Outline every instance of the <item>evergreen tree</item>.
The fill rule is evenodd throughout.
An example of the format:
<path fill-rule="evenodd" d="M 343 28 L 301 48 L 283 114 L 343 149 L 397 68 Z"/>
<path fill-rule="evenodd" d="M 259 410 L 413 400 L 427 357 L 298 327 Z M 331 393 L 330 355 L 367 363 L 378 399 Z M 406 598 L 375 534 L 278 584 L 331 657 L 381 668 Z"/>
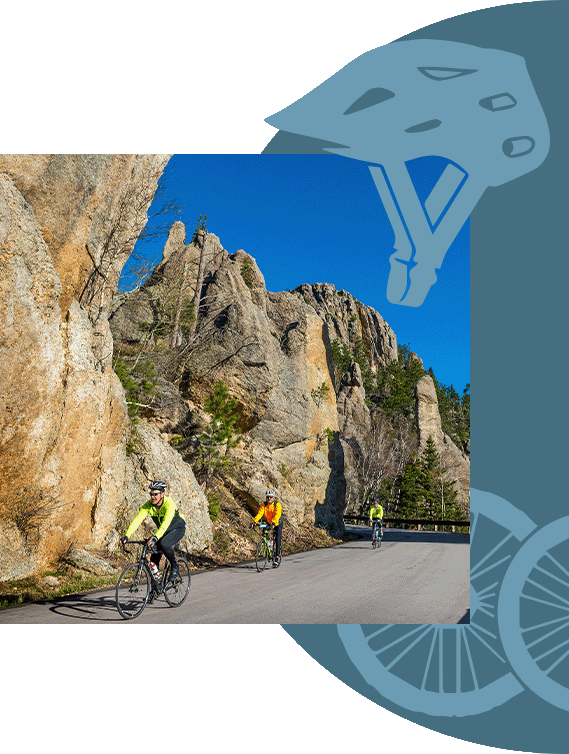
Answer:
<path fill-rule="evenodd" d="M 380 400 L 380 405 L 390 418 L 411 416 L 415 403 L 415 385 L 425 373 L 420 361 L 413 356 L 408 344 L 398 345 L 398 358 L 390 363 L 384 368 L 378 371 L 376 387 Z"/>
<path fill-rule="evenodd" d="M 427 517 L 435 518 L 435 512 L 438 508 L 437 503 L 437 498 L 438 494 L 436 482 L 437 478 L 437 472 L 440 465 L 440 458 L 437 452 L 433 438 L 429 436 L 419 464 L 421 472 L 420 480 L 422 497 L 422 506 Z"/>
<path fill-rule="evenodd" d="M 403 473 L 398 479 L 399 495 L 399 514 L 405 518 L 419 518 L 419 504 L 422 499 L 422 471 L 418 462 L 413 459 L 406 467 Z"/>
<path fill-rule="evenodd" d="M 458 504 L 456 487 L 456 480 L 447 479 L 447 470 L 443 463 L 441 456 L 437 451 L 432 437 L 429 437 L 421 459 L 424 476 L 423 484 L 424 490 L 424 505 L 432 519 L 455 520 L 465 520 L 465 516 Z"/>
<path fill-rule="evenodd" d="M 213 473 L 217 469 L 235 465 L 235 462 L 227 457 L 227 451 L 241 442 L 241 430 L 235 426 L 239 418 L 236 399 L 230 397 L 227 386 L 219 380 L 214 386 L 212 395 L 205 402 L 205 409 L 211 416 L 211 420 L 199 435 L 198 464 L 205 469 L 206 479 L 206 488 L 208 487 Z"/>
<path fill-rule="evenodd" d="M 410 462 L 406 467 L 403 473 L 397 480 L 400 492 L 398 513 L 405 518 L 413 518 L 437 520 L 467 520 L 457 501 L 456 481 L 447 479 L 447 471 L 437 450 L 433 438 L 429 436 L 421 457 Z"/>

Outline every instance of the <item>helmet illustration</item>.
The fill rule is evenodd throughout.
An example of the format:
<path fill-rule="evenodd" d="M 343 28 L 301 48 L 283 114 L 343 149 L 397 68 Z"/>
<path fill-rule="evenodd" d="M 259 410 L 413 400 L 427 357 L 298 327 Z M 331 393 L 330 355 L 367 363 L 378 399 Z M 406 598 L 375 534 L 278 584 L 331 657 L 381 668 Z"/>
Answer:
<path fill-rule="evenodd" d="M 165 493 L 166 489 L 166 483 L 162 481 L 157 481 L 152 482 L 149 487 L 150 492 L 151 491 L 157 491 L 163 493 Z"/>
<path fill-rule="evenodd" d="M 391 269 L 386 296 L 390 302 L 419 307 L 437 277 L 435 271 L 442 264 L 444 255 L 487 187 L 501 185 L 533 170 L 543 162 L 549 150 L 549 132 L 546 119 L 530 79 L 523 58 L 515 54 L 454 42 L 418 39 L 392 43 L 364 53 L 299 100 L 265 120 L 283 131 L 330 142 L 323 150 L 370 163 L 370 170 L 395 233 L 395 253 L 390 256 Z M 438 173 L 432 179 L 429 193 L 419 199 L 411 177 L 415 159 L 439 158 Z"/>

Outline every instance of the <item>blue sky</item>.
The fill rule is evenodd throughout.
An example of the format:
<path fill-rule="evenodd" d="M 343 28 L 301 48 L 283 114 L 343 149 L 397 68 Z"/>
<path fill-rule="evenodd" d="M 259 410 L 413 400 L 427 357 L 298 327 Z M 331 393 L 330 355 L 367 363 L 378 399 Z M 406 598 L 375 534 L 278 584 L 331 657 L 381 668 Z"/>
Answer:
<path fill-rule="evenodd" d="M 469 225 L 468 221 L 447 253 L 436 282 L 421 307 L 407 307 L 388 303 L 386 293 L 390 255 L 393 250 L 393 233 L 366 163 L 334 155 L 200 155 L 174 155 L 163 176 L 167 197 L 176 198 L 183 209 L 180 219 L 186 224 L 189 241 L 199 215 L 208 215 L 207 229 L 218 236 L 224 248 L 231 253 L 241 248 L 255 258 L 270 291 L 289 290 L 303 283 L 327 282 L 347 291 L 360 301 L 378 311 L 395 332 L 398 343 L 407 343 L 423 360 L 425 368 L 432 367 L 439 382 L 453 385 L 460 393 L 470 380 L 469 307 Z M 136 251 L 159 262 L 165 240 L 137 245 Z"/>

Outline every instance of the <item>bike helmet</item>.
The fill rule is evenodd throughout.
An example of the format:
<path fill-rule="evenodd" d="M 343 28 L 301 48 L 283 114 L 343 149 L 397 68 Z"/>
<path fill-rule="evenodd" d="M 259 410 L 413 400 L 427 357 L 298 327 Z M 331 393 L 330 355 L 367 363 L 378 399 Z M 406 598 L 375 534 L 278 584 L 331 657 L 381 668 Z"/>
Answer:
<path fill-rule="evenodd" d="M 162 481 L 154 481 L 150 484 L 149 489 L 151 491 L 157 491 L 161 493 L 165 493 L 166 489 L 166 483 Z"/>
<path fill-rule="evenodd" d="M 265 493 L 265 498 L 269 497 L 270 496 L 274 497 L 276 500 L 277 494 L 276 496 L 276 491 L 271 489 L 267 489 Z"/>

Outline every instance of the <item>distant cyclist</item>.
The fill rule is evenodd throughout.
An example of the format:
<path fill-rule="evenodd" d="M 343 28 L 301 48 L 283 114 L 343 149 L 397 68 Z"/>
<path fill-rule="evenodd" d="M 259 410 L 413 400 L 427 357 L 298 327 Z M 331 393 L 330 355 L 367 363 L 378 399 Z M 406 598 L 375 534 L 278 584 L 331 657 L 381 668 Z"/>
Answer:
<path fill-rule="evenodd" d="M 379 524 L 380 530 L 380 536 L 383 537 L 383 516 L 384 514 L 383 507 L 376 499 L 370 509 L 369 516 L 369 525 L 373 526 L 375 522 Z"/>
<path fill-rule="evenodd" d="M 257 514 L 254 518 L 253 526 L 260 521 L 263 516 L 275 534 L 274 543 L 275 551 L 274 549 L 275 557 L 280 557 L 281 551 L 282 527 L 283 523 L 281 518 L 282 514 L 282 507 L 280 503 L 277 499 L 276 490 L 268 489 L 265 493 L 265 503 L 262 504 Z"/>
<path fill-rule="evenodd" d="M 166 483 L 162 481 L 154 481 L 149 485 L 150 499 L 140 509 L 137 515 L 131 523 L 125 534 L 119 541 L 123 546 L 144 520 L 149 515 L 157 527 L 155 535 L 149 538 L 147 543 L 149 547 L 156 546 L 157 552 L 152 554 L 150 561 L 158 568 L 163 553 L 171 565 L 170 579 L 173 581 L 180 574 L 173 547 L 181 540 L 185 533 L 185 521 L 173 500 L 169 497 L 165 497 Z"/>

